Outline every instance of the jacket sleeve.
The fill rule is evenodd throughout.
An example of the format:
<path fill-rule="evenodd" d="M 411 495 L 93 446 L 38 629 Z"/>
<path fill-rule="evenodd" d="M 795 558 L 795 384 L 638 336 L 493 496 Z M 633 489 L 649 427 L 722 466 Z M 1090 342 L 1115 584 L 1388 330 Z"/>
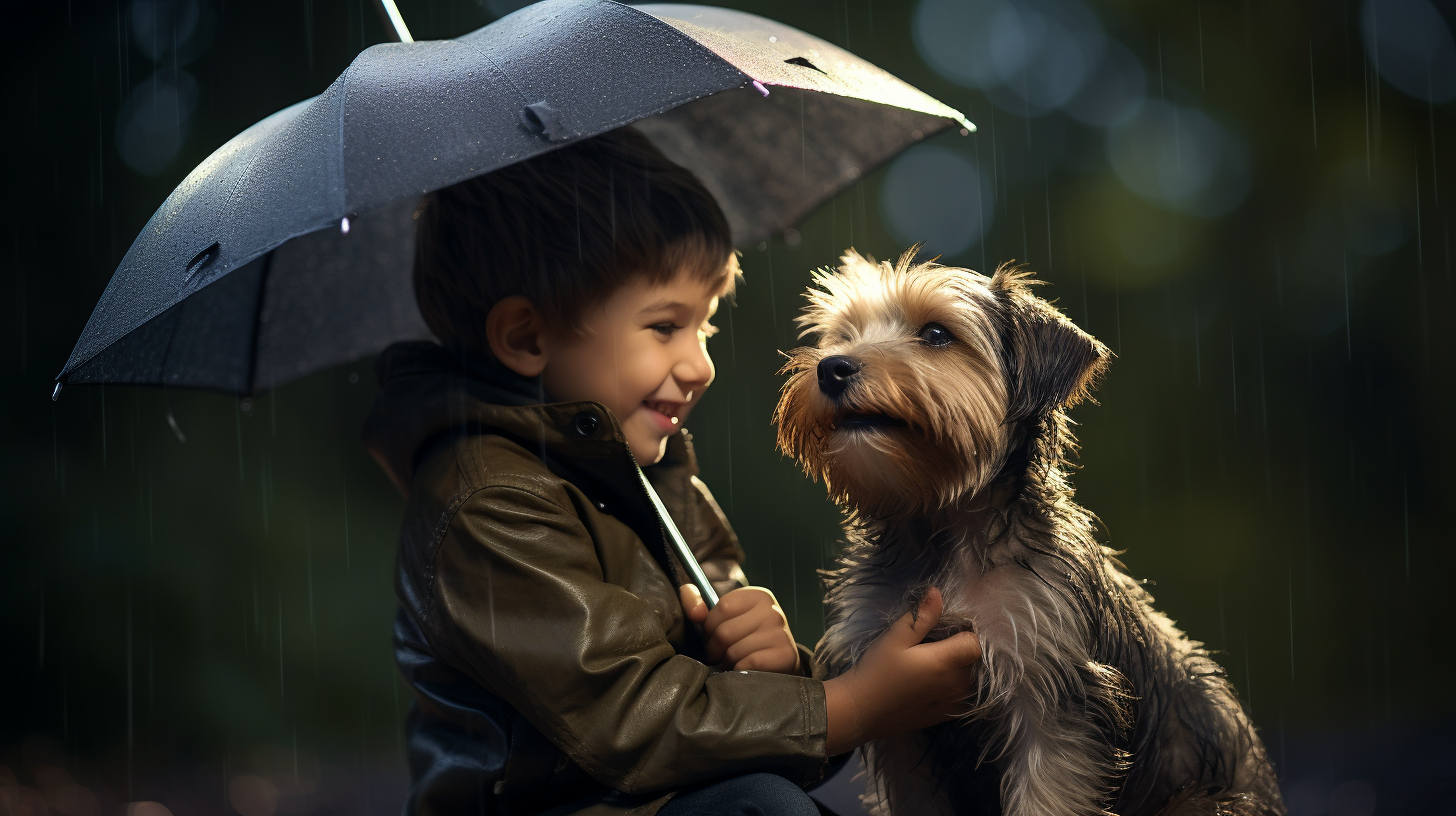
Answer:
<path fill-rule="evenodd" d="M 690 544 L 705 573 L 719 595 L 749 585 L 741 565 L 746 556 L 726 517 L 705 483 L 696 476 L 691 476 L 691 499 L 694 505 L 692 511 L 697 522 L 694 526 L 695 539 Z"/>
<path fill-rule="evenodd" d="M 463 501 L 445 530 L 434 559 L 433 607 L 426 620 L 435 646 L 459 669 L 511 704 L 580 766 L 600 781 L 628 793 L 667 789 L 722 775 L 768 769 L 807 781 L 817 778 L 825 765 L 826 717 L 822 683 L 808 678 L 760 672 L 714 672 L 695 660 L 677 654 L 666 638 L 659 613 L 636 595 L 604 580 L 591 535 L 564 495 L 556 502 L 518 486 L 489 486 Z"/>

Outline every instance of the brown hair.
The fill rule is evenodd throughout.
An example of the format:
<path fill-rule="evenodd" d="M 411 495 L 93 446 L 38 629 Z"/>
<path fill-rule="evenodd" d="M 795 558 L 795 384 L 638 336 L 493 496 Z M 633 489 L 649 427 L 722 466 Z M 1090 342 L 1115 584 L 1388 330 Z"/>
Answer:
<path fill-rule="evenodd" d="M 666 282 L 683 270 L 707 283 L 722 282 L 726 291 L 731 291 L 738 271 L 727 220 L 716 202 L 694 174 L 670 161 L 637 130 L 621 128 L 425 195 L 419 207 L 414 270 L 414 291 L 424 320 L 445 347 L 490 356 L 484 320 L 497 301 L 520 294 L 536 305 L 553 325 L 575 329 L 587 305 L 604 299 L 624 283 L 644 277 L 653 284 Z"/>

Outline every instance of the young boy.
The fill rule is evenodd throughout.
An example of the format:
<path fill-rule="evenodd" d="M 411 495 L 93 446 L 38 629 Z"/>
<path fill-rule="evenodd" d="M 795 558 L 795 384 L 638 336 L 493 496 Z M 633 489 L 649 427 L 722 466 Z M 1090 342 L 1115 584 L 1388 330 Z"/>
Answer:
<path fill-rule="evenodd" d="M 822 682 L 811 677 L 808 651 L 797 646 L 771 593 L 745 584 L 739 544 L 697 472 L 685 420 L 715 375 L 705 344 L 719 298 L 733 289 L 738 270 L 725 218 L 703 186 L 633 130 L 623 128 L 426 196 L 419 212 L 415 279 L 419 308 L 442 345 L 415 343 L 391 347 L 378 360 L 381 391 L 366 430 L 367 445 L 408 499 L 398 558 L 397 661 L 416 694 L 407 725 L 413 785 L 405 812 L 446 816 L 483 813 L 817 813 L 798 784 L 819 779 L 829 758 L 874 738 L 939 723 L 954 713 L 980 649 L 970 634 L 931 644 L 919 643 L 939 616 L 938 594 L 877 642 L 852 674 Z M 636 473 L 639 463 L 723 599 L 710 613 L 687 581 Z"/>

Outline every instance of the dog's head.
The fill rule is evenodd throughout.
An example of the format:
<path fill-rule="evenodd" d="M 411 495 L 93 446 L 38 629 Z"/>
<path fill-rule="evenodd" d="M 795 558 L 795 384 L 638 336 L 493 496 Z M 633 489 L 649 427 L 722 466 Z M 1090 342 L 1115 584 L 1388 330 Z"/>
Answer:
<path fill-rule="evenodd" d="M 969 499 L 1001 473 L 1013 448 L 1023 449 L 1027 433 L 1043 430 L 1056 413 L 1087 397 L 1093 382 L 1106 365 L 1111 352 L 1030 291 L 1033 280 L 1004 265 L 992 277 L 931 262 L 913 263 L 914 248 L 892 265 L 847 252 L 838 270 L 817 272 L 799 325 L 818 345 L 796 349 L 781 373 L 790 373 L 775 413 L 780 449 L 800 462 L 811 479 L 823 477 L 834 500 L 870 517 L 932 511 Z"/>

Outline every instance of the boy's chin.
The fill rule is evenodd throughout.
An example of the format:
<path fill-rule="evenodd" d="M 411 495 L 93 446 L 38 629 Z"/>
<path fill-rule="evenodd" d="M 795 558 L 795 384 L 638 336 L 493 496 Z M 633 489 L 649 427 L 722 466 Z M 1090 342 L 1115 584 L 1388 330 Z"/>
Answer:
<path fill-rule="evenodd" d="M 650 437 L 646 434 L 637 434 L 638 439 L 628 438 L 629 448 L 639 466 L 644 467 L 655 464 L 660 461 L 665 452 L 667 437 L 658 437 L 654 435 Z"/>

